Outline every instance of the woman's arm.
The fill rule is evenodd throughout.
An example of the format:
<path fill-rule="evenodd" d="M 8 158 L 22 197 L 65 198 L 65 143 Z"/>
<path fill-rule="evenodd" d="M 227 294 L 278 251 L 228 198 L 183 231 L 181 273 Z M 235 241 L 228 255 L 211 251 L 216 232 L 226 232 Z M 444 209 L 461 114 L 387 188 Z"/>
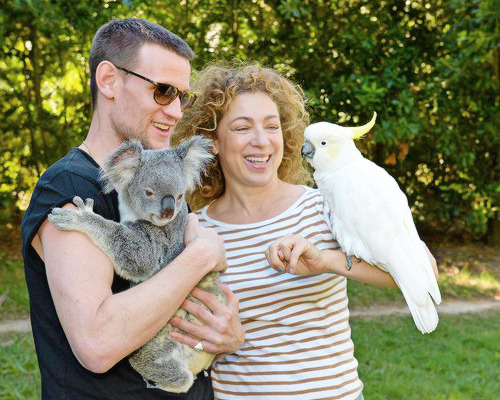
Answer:
<path fill-rule="evenodd" d="M 325 250 L 321 251 L 308 240 L 299 235 L 287 235 L 275 241 L 268 249 L 265 253 L 267 259 L 272 267 L 281 272 L 287 272 L 298 275 L 307 275 L 325 273 L 334 273 L 358 281 L 384 287 L 395 287 L 396 284 L 390 274 L 374 266 L 356 258 L 351 259 L 353 263 L 352 269 L 348 272 L 347 265 L 347 260 L 345 254 L 340 250 Z M 425 245 L 427 252 L 437 278 L 437 268 L 436 261 Z"/>

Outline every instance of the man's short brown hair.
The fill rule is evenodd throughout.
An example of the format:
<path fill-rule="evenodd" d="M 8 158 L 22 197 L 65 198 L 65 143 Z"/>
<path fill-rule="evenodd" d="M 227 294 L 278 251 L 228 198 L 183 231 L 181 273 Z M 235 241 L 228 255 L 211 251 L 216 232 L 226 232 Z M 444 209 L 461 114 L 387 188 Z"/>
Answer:
<path fill-rule="evenodd" d="M 127 18 L 125 19 L 114 19 L 99 28 L 94 37 L 90 53 L 89 65 L 90 69 L 90 83 L 93 109 L 95 109 L 97 102 L 96 70 L 98 66 L 103 60 L 107 60 L 114 64 L 123 68 L 132 69 L 137 65 L 139 51 L 144 44 L 158 44 L 190 61 L 194 56 L 193 52 L 186 42 L 176 35 L 158 24 L 139 18 Z"/>

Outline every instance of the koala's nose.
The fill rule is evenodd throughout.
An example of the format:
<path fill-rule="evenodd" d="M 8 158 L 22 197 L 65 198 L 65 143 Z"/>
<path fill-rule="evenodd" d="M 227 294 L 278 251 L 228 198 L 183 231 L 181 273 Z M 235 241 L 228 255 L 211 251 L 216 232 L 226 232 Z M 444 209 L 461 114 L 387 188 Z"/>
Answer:
<path fill-rule="evenodd" d="M 161 203 L 161 217 L 164 218 L 170 218 L 173 216 L 175 209 L 175 201 L 174 197 L 169 195 L 162 198 Z"/>

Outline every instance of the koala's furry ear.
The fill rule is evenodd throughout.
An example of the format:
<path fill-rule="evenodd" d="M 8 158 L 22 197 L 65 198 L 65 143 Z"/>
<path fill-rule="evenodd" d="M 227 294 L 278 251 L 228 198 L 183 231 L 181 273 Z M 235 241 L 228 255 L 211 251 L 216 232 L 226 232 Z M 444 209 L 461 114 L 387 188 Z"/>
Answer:
<path fill-rule="evenodd" d="M 101 174 L 101 179 L 103 180 L 105 193 L 110 193 L 113 189 L 120 190 L 129 185 L 133 178 L 139 165 L 140 165 L 143 148 L 141 144 L 138 140 L 131 140 L 123 143 L 109 158 Z"/>
<path fill-rule="evenodd" d="M 209 163 L 213 159 L 213 155 L 210 150 L 213 145 L 212 141 L 201 136 L 197 135 L 190 138 L 180 143 L 175 149 L 176 152 L 183 162 L 182 166 L 187 183 L 187 190 L 190 191 L 192 190 L 201 183 L 201 175 Z"/>

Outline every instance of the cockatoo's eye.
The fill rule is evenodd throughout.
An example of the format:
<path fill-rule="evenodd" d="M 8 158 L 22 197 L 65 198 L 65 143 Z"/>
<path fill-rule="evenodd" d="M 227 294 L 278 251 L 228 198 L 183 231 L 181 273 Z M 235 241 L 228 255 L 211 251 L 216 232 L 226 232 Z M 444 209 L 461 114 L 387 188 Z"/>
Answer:
<path fill-rule="evenodd" d="M 177 198 L 177 200 L 181 200 L 183 196 L 183 194 L 180 194 Z"/>
<path fill-rule="evenodd" d="M 147 189 L 146 188 L 145 193 L 147 197 L 152 197 L 154 194 L 155 193 L 151 190 Z"/>
<path fill-rule="evenodd" d="M 326 146 L 327 144 L 327 142 L 323 140 L 323 141 L 320 142 L 321 146 Z"/>

